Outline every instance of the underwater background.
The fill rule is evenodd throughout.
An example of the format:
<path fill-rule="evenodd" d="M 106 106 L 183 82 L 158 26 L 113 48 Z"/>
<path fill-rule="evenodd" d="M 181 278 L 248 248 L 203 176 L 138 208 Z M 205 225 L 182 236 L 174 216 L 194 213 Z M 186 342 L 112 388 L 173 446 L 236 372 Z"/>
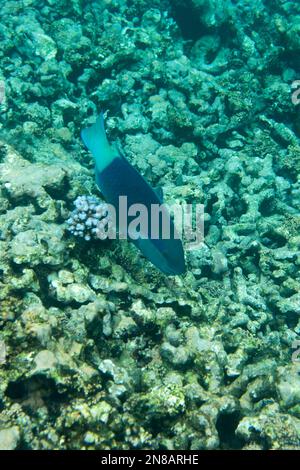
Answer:
<path fill-rule="evenodd" d="M 300 449 L 300 187 L 300 3 L 282 0 L 33 0 L 1 1 L 0 13 L 0 449 Z M 78 197 L 101 197 L 95 183 L 93 158 L 81 142 L 80 130 L 93 122 L 100 110 L 107 110 L 106 127 L 109 140 L 118 144 L 128 159 L 152 186 L 162 186 L 166 203 L 184 202 L 205 204 L 205 240 L 201 249 L 186 251 L 187 273 L 181 276 L 167 277 L 159 271 L 130 243 L 123 241 L 80 240 L 68 232 L 66 222 Z"/>

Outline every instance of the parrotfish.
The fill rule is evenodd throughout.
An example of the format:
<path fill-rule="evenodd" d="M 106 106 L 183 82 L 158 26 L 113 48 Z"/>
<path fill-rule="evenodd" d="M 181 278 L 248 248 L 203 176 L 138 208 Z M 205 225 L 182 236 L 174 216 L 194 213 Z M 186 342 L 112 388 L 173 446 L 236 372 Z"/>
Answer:
<path fill-rule="evenodd" d="M 158 192 L 153 189 L 144 178 L 129 162 L 120 150 L 115 148 L 109 144 L 105 130 L 103 113 L 101 113 L 93 125 L 83 130 L 81 134 L 83 141 L 92 154 L 95 162 L 95 178 L 97 185 L 105 199 L 107 203 L 112 205 L 115 209 L 117 214 L 120 209 L 119 201 L 120 196 L 126 196 L 128 207 L 137 204 L 141 204 L 147 208 L 148 218 L 148 234 L 151 234 L 151 208 L 153 205 L 164 206 L 164 212 L 166 209 Z M 185 264 L 184 253 L 181 239 L 179 238 L 174 225 L 173 219 L 169 217 L 170 229 L 170 236 L 167 240 L 162 234 L 161 228 L 157 237 L 143 236 L 131 240 L 147 259 L 155 266 L 164 273 L 168 275 L 176 275 L 185 273 Z"/>

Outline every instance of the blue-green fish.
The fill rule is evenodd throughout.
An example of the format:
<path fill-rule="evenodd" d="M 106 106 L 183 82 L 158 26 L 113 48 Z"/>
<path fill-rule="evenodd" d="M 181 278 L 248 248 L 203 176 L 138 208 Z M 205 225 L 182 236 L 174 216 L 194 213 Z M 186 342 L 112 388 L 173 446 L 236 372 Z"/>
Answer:
<path fill-rule="evenodd" d="M 140 174 L 127 160 L 118 150 L 111 147 L 107 139 L 104 124 L 103 112 L 97 119 L 94 125 L 83 130 L 81 135 L 84 142 L 87 147 L 91 152 L 95 161 L 95 172 L 96 182 L 107 203 L 113 205 L 119 219 L 119 196 L 126 196 L 128 208 L 134 204 L 142 204 L 147 208 L 148 218 L 148 233 L 151 234 L 151 209 L 152 205 L 161 205 L 162 201 L 158 194 L 151 187 Z M 157 239 L 149 237 L 145 238 L 141 237 L 132 241 L 148 260 L 164 273 L 170 275 L 175 275 L 185 273 L 185 264 L 183 247 L 180 238 L 177 236 L 172 219 L 170 219 L 170 239 L 162 238 L 160 230 Z"/>

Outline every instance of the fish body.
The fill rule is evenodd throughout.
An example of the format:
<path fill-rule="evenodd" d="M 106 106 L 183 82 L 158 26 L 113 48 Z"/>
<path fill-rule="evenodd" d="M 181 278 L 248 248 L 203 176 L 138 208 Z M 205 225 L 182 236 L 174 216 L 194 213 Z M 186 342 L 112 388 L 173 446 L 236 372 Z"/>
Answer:
<path fill-rule="evenodd" d="M 85 144 L 93 155 L 95 162 L 95 172 L 96 182 L 107 203 L 113 205 L 118 216 L 120 196 L 126 196 L 128 208 L 135 204 L 141 204 L 147 208 L 148 226 L 148 233 L 151 234 L 151 206 L 156 205 L 161 206 L 166 216 L 166 209 L 159 196 L 134 167 L 128 162 L 126 158 L 115 149 L 110 146 L 107 139 L 104 126 L 103 114 L 101 113 L 94 125 L 82 131 L 82 138 Z M 144 255 L 148 259 L 159 269 L 166 274 L 171 275 L 181 274 L 185 272 L 185 267 L 184 254 L 181 240 L 175 236 L 176 232 L 172 219 L 170 219 L 170 238 L 166 239 L 162 238 L 160 230 L 158 238 L 145 237 L 141 237 L 131 240 Z M 133 217 L 128 217 L 129 224 Z"/>

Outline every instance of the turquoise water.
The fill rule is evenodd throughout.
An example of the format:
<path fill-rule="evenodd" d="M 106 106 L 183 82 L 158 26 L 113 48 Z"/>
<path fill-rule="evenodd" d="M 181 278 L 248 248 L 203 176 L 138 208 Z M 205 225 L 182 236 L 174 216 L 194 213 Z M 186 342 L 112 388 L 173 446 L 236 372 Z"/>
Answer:
<path fill-rule="evenodd" d="M 151 0 L 20 0 L 1 2 L 0 49 L 0 449 L 116 449 L 125 450 L 300 449 L 300 176 L 300 6 L 298 2 L 250 0 Z M 93 224 L 105 202 L 95 179 L 94 159 L 82 143 L 81 130 L 93 124 L 101 110 L 105 112 L 106 132 L 115 153 L 124 157 L 167 204 L 204 205 L 204 240 L 195 247 L 184 237 L 186 273 L 168 277 L 160 267 L 164 261 L 152 264 L 150 253 L 125 240 L 100 240 Z M 129 185 L 133 200 L 142 202 L 135 180 Z M 160 244 L 157 256 L 167 257 Z"/>

